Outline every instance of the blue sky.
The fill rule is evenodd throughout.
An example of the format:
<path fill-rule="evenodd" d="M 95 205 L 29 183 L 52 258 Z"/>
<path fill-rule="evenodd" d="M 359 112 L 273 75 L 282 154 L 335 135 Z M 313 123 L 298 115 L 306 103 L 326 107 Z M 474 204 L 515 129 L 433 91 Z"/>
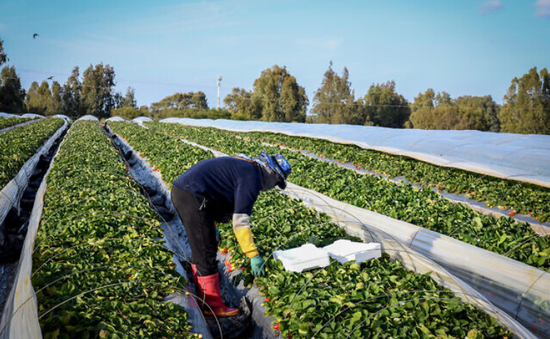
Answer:
<path fill-rule="evenodd" d="M 222 98 L 234 87 L 250 89 L 261 71 L 274 65 L 286 66 L 288 70 L 306 90 L 311 102 L 331 59 L 337 73 L 347 66 L 356 97 L 364 96 L 371 84 L 394 80 L 398 91 L 411 102 L 418 93 L 430 88 L 451 93 L 452 98 L 464 95 L 490 95 L 500 103 L 513 77 L 520 76 L 533 67 L 550 68 L 550 0 L 509 1 L 391 0 L 338 1 L 304 0 L 161 1 L 60 1 L 1 0 L 0 5 L 0 36 L 4 41 L 4 48 L 27 90 L 33 80 L 40 82 L 50 76 L 61 83 L 65 82 L 74 66 L 79 66 L 82 71 L 91 64 L 102 62 L 113 66 L 116 72 L 117 90 L 124 94 L 128 86 L 135 87 L 138 105 L 150 104 L 176 92 L 201 91 L 206 92 L 210 108 L 216 105 L 216 76 L 223 73 Z M 35 39 L 31 38 L 34 32 L 40 35 Z"/>

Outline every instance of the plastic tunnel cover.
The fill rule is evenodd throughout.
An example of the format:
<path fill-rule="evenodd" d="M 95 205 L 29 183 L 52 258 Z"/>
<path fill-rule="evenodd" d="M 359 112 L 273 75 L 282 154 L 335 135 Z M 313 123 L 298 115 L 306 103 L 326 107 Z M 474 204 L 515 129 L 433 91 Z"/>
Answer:
<path fill-rule="evenodd" d="M 194 126 L 211 127 L 235 131 L 257 131 L 272 132 L 324 139 L 336 142 L 354 144 L 360 147 L 399 155 L 403 155 L 441 166 L 452 167 L 501 178 L 517 180 L 550 187 L 550 135 L 529 135 L 472 131 L 454 131 L 403 129 L 394 129 L 381 127 L 346 125 L 337 125 L 269 122 L 178 118 L 169 118 L 160 121 Z"/>

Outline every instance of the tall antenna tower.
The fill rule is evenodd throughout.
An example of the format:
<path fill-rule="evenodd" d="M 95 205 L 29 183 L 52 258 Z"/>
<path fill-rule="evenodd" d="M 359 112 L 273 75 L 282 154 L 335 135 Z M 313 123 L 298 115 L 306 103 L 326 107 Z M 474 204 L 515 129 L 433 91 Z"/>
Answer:
<path fill-rule="evenodd" d="M 217 109 L 221 108 L 220 107 L 220 92 L 221 82 L 223 78 L 221 74 L 220 73 L 217 77 L 217 90 L 218 88 L 217 97 Z"/>

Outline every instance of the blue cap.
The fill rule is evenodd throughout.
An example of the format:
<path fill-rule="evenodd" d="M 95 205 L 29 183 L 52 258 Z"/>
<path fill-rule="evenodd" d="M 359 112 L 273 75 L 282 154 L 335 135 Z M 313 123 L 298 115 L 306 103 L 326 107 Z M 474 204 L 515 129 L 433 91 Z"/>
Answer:
<path fill-rule="evenodd" d="M 281 154 L 277 154 L 270 156 L 266 153 L 262 151 L 261 156 L 265 157 L 268 161 L 270 166 L 277 173 L 281 176 L 283 180 L 279 186 L 283 189 L 286 187 L 286 183 L 284 182 L 287 178 L 291 171 L 291 166 L 287 160 Z"/>

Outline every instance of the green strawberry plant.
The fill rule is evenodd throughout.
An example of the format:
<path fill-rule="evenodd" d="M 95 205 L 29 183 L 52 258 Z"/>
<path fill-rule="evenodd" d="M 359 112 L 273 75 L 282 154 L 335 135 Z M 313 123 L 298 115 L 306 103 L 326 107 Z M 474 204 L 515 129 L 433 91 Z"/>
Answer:
<path fill-rule="evenodd" d="M 31 118 L 13 117 L 9 117 L 11 118 L 0 118 L 0 130 L 9 127 L 26 122 L 32 120 Z"/>
<path fill-rule="evenodd" d="M 145 123 L 149 128 L 177 139 L 186 139 L 228 154 L 245 153 L 253 157 L 263 151 L 270 154 L 282 153 L 292 165 L 293 172 L 289 178 L 291 182 L 317 191 L 338 200 L 432 230 L 493 252 L 498 253 L 546 271 L 550 271 L 550 237 L 539 237 L 525 222 L 516 222 L 513 218 L 505 217 L 497 218 L 484 215 L 464 205 L 452 203 L 430 189 L 419 189 L 408 183 L 395 184 L 380 177 L 359 174 L 340 167 L 333 163 L 323 162 L 301 154 L 249 140 L 235 138 L 236 133 L 217 129 L 190 127 L 177 124 L 157 123 Z"/>
<path fill-rule="evenodd" d="M 163 180 L 167 187 L 171 189 L 172 181 L 194 164 L 212 156 L 209 152 L 200 149 L 196 147 L 192 147 L 176 139 L 167 136 L 163 134 L 150 131 L 129 123 L 123 122 L 109 121 L 108 125 L 114 132 L 122 136 L 123 139 L 132 145 L 142 158 L 146 158 L 150 164 L 154 164 L 156 170 L 160 172 Z M 175 160 L 179 158 L 185 159 L 184 163 Z"/>
<path fill-rule="evenodd" d="M 487 338 L 503 338 L 512 335 L 488 315 L 472 306 L 464 303 L 449 291 L 439 286 L 426 274 L 416 274 L 403 268 L 399 261 L 392 261 L 387 255 L 364 264 L 347 263 L 342 266 L 334 261 L 324 269 L 300 274 L 288 272 L 271 255 L 275 250 L 293 248 L 309 242 L 321 247 L 343 238 L 358 240 L 347 235 L 344 230 L 331 223 L 328 216 L 307 208 L 299 201 L 287 197 L 275 191 L 263 192 L 256 202 L 251 220 L 255 241 L 267 264 L 267 277 L 253 279 L 249 259 L 244 256 L 229 224 L 219 225 L 222 236 L 222 252 L 231 254 L 226 262 L 230 271 L 241 270 L 236 282 L 242 280 L 249 289 L 254 281 L 264 299 L 265 314 L 276 318 L 273 329 L 284 338 L 344 338 L 350 333 L 350 338 L 421 338 L 430 337 L 464 338 L 470 330 L 481 333 Z M 155 132 L 124 122 L 110 123 L 111 128 L 128 142 L 137 151 L 143 155 L 146 150 L 163 149 L 157 155 L 145 158 L 160 171 L 169 163 L 178 168 L 185 169 L 201 157 L 187 156 L 191 149 L 199 149 L 183 143 L 190 150 L 181 149 L 175 153 L 170 151 L 176 138 L 155 137 Z M 201 159 L 211 158 L 211 154 L 204 152 Z M 212 134 L 211 139 L 217 139 L 217 134 Z M 173 180 L 178 176 L 164 177 Z"/>
<path fill-rule="evenodd" d="M 333 159 L 339 162 L 353 164 L 357 167 L 370 170 L 390 178 L 405 177 L 408 181 L 423 186 L 435 187 L 439 190 L 457 194 L 464 194 L 471 198 L 481 202 L 485 202 L 488 207 L 496 206 L 501 209 L 513 209 L 515 213 L 528 214 L 537 220 L 544 222 L 550 220 L 550 188 L 513 180 L 508 180 L 449 167 L 442 167 L 405 156 L 395 155 L 373 150 L 364 149 L 355 145 L 342 144 L 320 139 L 304 137 L 291 136 L 283 134 L 262 132 L 241 133 L 239 137 L 248 139 L 287 147 L 291 149 L 312 152 L 319 156 Z"/>
<path fill-rule="evenodd" d="M 0 134 L 0 150 L 2 150 L 0 154 L 0 190 L 17 175 L 21 168 L 37 151 L 64 123 L 63 119 L 55 118 L 50 119 L 44 119 L 35 123 L 17 128 Z"/>
<path fill-rule="evenodd" d="M 34 247 L 32 281 L 38 302 L 38 314 L 44 339 L 63 338 L 189 338 L 191 327 L 188 322 L 188 315 L 182 307 L 164 301 L 164 297 L 175 292 L 185 293 L 186 280 L 176 272 L 172 254 L 165 248 L 160 227 L 160 218 L 141 194 L 138 184 L 131 179 L 124 164 L 96 121 L 76 121 L 61 144 L 50 173 L 46 176 L 47 186 L 44 198 L 44 208 Z"/>

